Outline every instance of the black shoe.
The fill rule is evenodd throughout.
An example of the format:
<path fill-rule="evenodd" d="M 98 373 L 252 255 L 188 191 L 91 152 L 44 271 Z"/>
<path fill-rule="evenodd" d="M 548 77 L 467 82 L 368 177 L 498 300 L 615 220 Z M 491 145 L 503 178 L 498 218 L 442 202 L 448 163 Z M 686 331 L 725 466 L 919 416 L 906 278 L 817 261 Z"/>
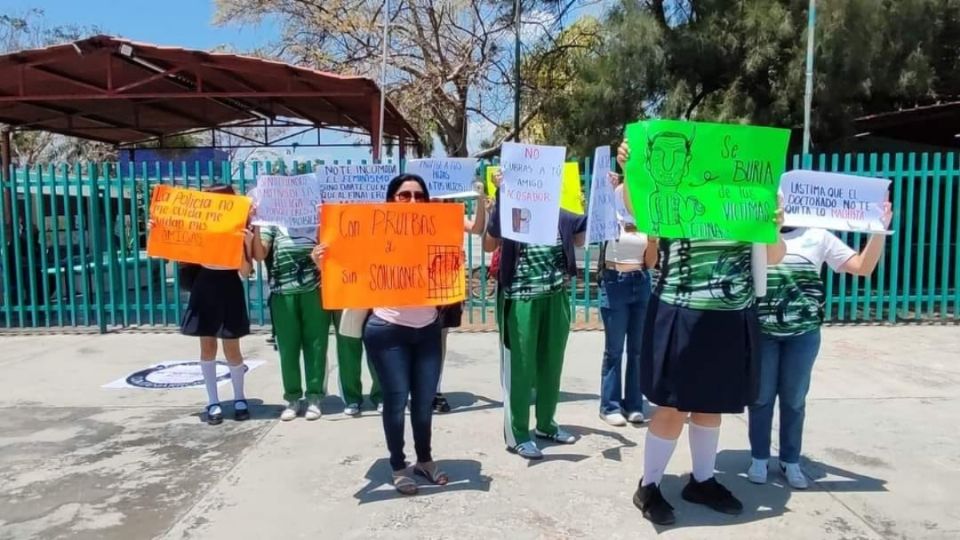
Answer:
<path fill-rule="evenodd" d="M 691 476 L 690 480 L 681 493 L 682 498 L 691 503 L 704 505 L 718 512 L 730 515 L 740 515 L 743 510 L 743 505 L 731 492 L 712 477 L 704 482 L 698 482 Z"/>
<path fill-rule="evenodd" d="M 249 406 L 246 400 L 238 400 L 234 402 L 234 417 L 235 421 L 244 421 L 250 418 Z M 241 403 L 245 406 L 242 408 L 237 408 L 237 403 Z"/>
<path fill-rule="evenodd" d="M 664 498 L 658 485 L 654 484 L 644 486 L 642 478 L 640 484 L 633 497 L 633 501 L 636 507 L 642 511 L 643 517 L 657 525 L 671 525 L 675 523 L 675 517 L 673 512 L 673 508 Z"/>
<path fill-rule="evenodd" d="M 436 394 L 433 400 L 432 407 L 436 413 L 447 413 L 451 411 L 451 408 L 446 398 L 441 394 Z"/>
<path fill-rule="evenodd" d="M 222 423 L 223 419 L 222 409 L 220 404 L 210 404 L 206 409 L 206 422 L 210 425 L 218 425 Z M 214 413 L 214 408 L 218 408 L 219 412 Z"/>

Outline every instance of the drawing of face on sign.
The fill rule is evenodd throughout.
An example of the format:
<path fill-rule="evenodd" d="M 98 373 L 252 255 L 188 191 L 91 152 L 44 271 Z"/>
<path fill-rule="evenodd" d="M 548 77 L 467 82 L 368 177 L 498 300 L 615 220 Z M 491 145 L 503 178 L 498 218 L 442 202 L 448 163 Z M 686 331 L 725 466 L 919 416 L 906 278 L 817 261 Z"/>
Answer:
<path fill-rule="evenodd" d="M 689 172 L 695 136 L 695 132 L 688 135 L 676 132 L 664 131 L 647 138 L 646 150 L 646 167 L 655 186 L 649 200 L 649 210 L 655 231 L 659 232 L 661 226 L 675 226 L 689 223 L 697 216 L 703 214 L 704 209 L 699 200 L 691 196 L 685 197 L 679 193 L 679 189 Z"/>

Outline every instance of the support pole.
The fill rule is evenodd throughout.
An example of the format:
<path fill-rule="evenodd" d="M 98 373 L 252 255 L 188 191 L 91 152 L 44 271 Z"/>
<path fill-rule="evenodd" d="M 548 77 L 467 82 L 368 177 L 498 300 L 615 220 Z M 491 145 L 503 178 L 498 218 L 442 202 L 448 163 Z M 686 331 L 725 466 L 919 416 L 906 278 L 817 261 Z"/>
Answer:
<path fill-rule="evenodd" d="M 810 128 L 813 91 L 815 38 L 816 12 L 816 0 L 809 0 L 808 17 L 806 62 L 804 108 L 803 155 L 809 154 L 811 141 Z"/>

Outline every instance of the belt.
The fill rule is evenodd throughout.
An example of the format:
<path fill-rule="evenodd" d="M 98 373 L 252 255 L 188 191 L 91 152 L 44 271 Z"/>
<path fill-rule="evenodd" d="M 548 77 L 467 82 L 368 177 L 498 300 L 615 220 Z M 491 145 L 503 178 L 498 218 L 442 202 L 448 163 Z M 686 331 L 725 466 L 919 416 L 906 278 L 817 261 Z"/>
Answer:
<path fill-rule="evenodd" d="M 647 266 L 643 263 L 639 269 L 628 270 L 626 271 L 622 271 L 617 268 L 617 263 L 607 261 L 605 264 L 605 269 L 614 271 L 622 273 L 626 273 L 644 271 L 648 270 Z"/>

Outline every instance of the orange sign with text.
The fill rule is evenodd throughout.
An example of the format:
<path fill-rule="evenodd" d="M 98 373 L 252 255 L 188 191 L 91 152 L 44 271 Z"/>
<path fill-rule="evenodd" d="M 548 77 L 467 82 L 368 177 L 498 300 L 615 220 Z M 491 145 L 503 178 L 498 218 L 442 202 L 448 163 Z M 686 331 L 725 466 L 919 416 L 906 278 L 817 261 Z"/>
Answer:
<path fill-rule="evenodd" d="M 465 281 L 463 247 L 463 204 L 397 203 L 372 204 L 328 204 L 321 207 L 320 243 L 327 245 L 322 265 L 322 286 L 323 304 L 326 309 L 433 306 L 457 303 L 465 299 Z"/>
<path fill-rule="evenodd" d="M 175 261 L 239 269 L 243 260 L 243 249 L 244 233 L 252 201 L 244 196 L 217 194 L 159 185 L 154 188 L 151 199 L 150 218 L 153 222 L 147 244 L 147 255 Z"/>

